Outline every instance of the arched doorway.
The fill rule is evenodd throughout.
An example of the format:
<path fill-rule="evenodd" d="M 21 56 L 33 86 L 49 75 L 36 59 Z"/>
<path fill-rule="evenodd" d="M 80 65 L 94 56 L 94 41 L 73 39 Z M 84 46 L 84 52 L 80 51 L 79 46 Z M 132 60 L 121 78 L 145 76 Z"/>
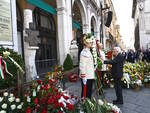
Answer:
<path fill-rule="evenodd" d="M 18 54 L 20 54 L 23 58 L 24 56 L 24 50 L 23 46 L 24 48 L 23 43 L 23 22 L 21 10 L 18 3 L 16 1 L 16 8 L 17 22 L 17 31 L 18 45 Z"/>
<path fill-rule="evenodd" d="M 96 28 L 96 21 L 94 16 L 92 16 L 91 21 L 91 34 L 95 36 Z"/>
<path fill-rule="evenodd" d="M 38 45 L 39 47 L 39 48 L 36 53 L 36 59 L 35 63 L 36 61 L 37 74 L 41 76 L 42 75 L 44 75 L 51 70 L 51 67 L 54 67 L 57 63 L 57 57 L 56 34 L 56 27 L 55 22 L 53 16 L 54 15 L 50 15 L 52 14 L 46 12 L 41 9 L 37 8 L 35 8 L 34 13 L 34 21 L 36 28 L 39 32 L 39 37 L 41 41 L 42 42 Z"/>
<path fill-rule="evenodd" d="M 73 32 L 72 30 L 73 35 L 73 39 L 71 40 L 76 40 L 77 41 L 78 51 L 78 60 L 79 58 L 81 50 L 82 52 L 83 46 L 82 36 L 83 32 L 82 27 L 84 23 L 86 20 L 85 21 L 85 16 L 84 9 L 80 0 L 75 0 L 73 4 L 72 11 L 72 20 L 73 24 L 72 22 L 73 26 Z"/>

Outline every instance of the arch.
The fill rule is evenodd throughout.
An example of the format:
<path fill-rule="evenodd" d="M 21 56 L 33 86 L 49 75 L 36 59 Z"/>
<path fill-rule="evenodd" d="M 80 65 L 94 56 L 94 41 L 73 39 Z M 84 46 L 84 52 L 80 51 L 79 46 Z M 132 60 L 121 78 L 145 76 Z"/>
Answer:
<path fill-rule="evenodd" d="M 90 23 L 90 30 L 92 26 L 91 25 L 92 23 L 94 26 L 94 32 L 97 32 L 98 30 L 98 25 L 96 16 L 93 12 L 90 17 L 90 22 L 89 20 Z"/>
<path fill-rule="evenodd" d="M 73 6 L 75 2 L 76 2 L 79 8 L 81 14 L 82 22 L 82 27 L 85 23 L 86 25 L 87 19 L 87 15 L 85 14 L 87 14 L 84 2 L 81 0 L 73 0 L 72 2 L 72 6 Z"/>

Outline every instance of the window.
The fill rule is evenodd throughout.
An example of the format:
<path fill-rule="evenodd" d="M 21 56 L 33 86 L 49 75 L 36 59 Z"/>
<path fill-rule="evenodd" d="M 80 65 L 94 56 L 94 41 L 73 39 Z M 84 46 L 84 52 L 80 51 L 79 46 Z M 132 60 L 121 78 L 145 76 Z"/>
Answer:
<path fill-rule="evenodd" d="M 49 29 L 52 29 L 52 27 L 48 17 L 43 15 L 40 15 L 41 28 L 42 27 Z"/>

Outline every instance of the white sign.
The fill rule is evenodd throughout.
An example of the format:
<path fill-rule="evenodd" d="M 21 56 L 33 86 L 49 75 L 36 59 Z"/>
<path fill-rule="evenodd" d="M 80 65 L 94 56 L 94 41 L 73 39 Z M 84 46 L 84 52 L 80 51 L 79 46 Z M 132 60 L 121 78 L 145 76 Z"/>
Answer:
<path fill-rule="evenodd" d="M 12 42 L 13 41 L 12 38 L 12 23 L 11 8 L 11 0 L 0 0 L 0 41 L 3 42 L 1 41 L 8 42 Z"/>

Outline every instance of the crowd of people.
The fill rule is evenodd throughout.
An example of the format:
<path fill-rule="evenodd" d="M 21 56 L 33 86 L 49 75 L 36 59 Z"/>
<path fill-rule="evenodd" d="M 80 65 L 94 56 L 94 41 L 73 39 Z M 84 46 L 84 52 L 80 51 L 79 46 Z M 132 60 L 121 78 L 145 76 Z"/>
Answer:
<path fill-rule="evenodd" d="M 135 51 L 131 49 L 130 48 L 127 52 L 123 51 L 122 53 L 125 61 L 127 61 L 131 63 L 134 63 L 140 60 L 145 61 L 149 63 L 150 63 L 150 49 L 143 50 L 141 51 L 142 50 Z"/>

